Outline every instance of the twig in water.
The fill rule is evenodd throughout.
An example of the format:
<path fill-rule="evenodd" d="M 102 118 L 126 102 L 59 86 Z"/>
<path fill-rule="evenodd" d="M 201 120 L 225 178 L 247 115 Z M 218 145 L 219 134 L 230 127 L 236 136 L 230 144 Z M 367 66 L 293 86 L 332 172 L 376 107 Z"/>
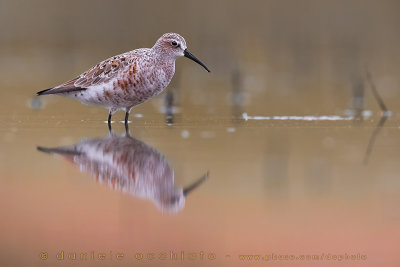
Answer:
<path fill-rule="evenodd" d="M 388 110 L 382 99 L 379 94 L 374 83 L 373 82 L 370 74 L 368 70 L 366 72 L 366 76 L 367 80 L 369 83 L 371 87 L 371 89 L 375 98 L 379 105 L 382 111 L 386 113 Z"/>

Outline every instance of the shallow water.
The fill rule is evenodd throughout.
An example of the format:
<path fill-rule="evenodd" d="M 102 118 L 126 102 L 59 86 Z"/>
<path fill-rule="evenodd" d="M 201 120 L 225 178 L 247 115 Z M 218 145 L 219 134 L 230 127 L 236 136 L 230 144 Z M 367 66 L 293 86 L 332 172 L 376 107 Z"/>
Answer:
<path fill-rule="evenodd" d="M 5 78 L 0 80 L 0 205 L 1 217 L 0 266 L 69 266 L 77 263 L 92 266 L 174 265 L 223 266 L 273 264 L 281 266 L 319 266 L 349 264 L 353 266 L 399 266 L 398 245 L 400 238 L 400 178 L 400 104 L 400 63 L 397 3 L 366 1 L 361 5 L 338 1 L 324 5 L 317 1 L 302 1 L 314 7 L 298 14 L 291 5 L 270 1 L 261 1 L 251 6 L 209 3 L 208 9 L 194 2 L 182 8 L 187 12 L 196 10 L 192 17 L 183 13 L 174 20 L 160 11 L 154 11 L 163 23 L 148 24 L 146 30 L 134 28 L 143 38 L 129 35 L 131 28 L 124 26 L 106 39 L 99 29 L 109 30 L 116 26 L 146 20 L 145 13 L 130 17 L 128 1 L 115 3 L 121 13 L 110 9 L 116 18 L 102 25 L 103 9 L 111 8 L 105 3 L 86 21 L 86 12 L 75 10 L 76 21 L 69 22 L 69 3 L 57 6 L 50 1 L 39 1 L 51 12 L 47 13 L 28 3 L 25 10 L 36 10 L 41 19 L 31 18 L 28 11 L 20 13 L 16 3 L 10 0 L 7 13 L 2 8 L 2 27 L 15 21 L 15 28 L 0 36 L 3 63 L 0 69 Z M 113 115 L 112 134 L 106 128 L 107 111 L 101 107 L 85 106 L 71 99 L 55 96 L 35 97 L 35 92 L 65 81 L 106 57 L 140 46 L 150 46 L 159 33 L 171 28 L 186 36 L 192 52 L 212 70 L 210 74 L 194 63 L 184 59 L 178 59 L 175 77 L 165 93 L 133 109 L 129 119 L 130 136 L 125 133 L 122 112 Z M 52 26 L 48 22 L 57 11 L 64 16 Z M 261 260 L 240 259 L 239 255 L 262 255 Z M 276 259 L 270 254 L 294 256 L 292 260 Z M 201 183 L 188 194 L 183 193 L 200 178 Z M 347 255 L 356 255 L 354 259 L 335 258 Z M 205 13 L 209 20 L 199 24 Z M 378 103 L 380 97 L 388 111 Z M 43 42 L 50 34 L 54 39 Z M 184 26 L 174 21 L 187 21 Z M 87 259 L 79 259 L 86 252 Z M 112 42 L 117 36 L 121 42 Z"/>
<path fill-rule="evenodd" d="M 66 152 L 56 156 L 38 151 L 36 146 L 49 147 L 69 146 L 81 142 L 89 142 L 95 138 L 110 139 L 104 118 L 107 114 L 102 109 L 76 105 L 82 113 L 89 111 L 90 120 L 81 114 L 58 114 L 58 106 L 50 104 L 43 110 L 31 110 L 29 115 L 23 115 L 3 120 L 1 158 L 1 203 L 6 215 L 2 218 L 3 238 L 3 252 L 11 263 L 35 265 L 54 264 L 57 253 L 103 253 L 124 253 L 125 258 L 117 264 L 129 265 L 137 262 L 137 253 L 151 254 L 177 252 L 179 262 L 183 250 L 188 261 L 189 253 L 196 253 L 198 263 L 202 251 L 211 258 L 216 254 L 217 260 L 203 259 L 208 265 L 233 264 L 240 253 L 256 254 L 283 253 L 296 255 L 330 253 L 361 253 L 368 256 L 368 262 L 380 262 L 383 256 L 390 263 L 397 247 L 400 215 L 398 208 L 400 182 L 398 178 L 399 114 L 393 114 L 387 118 L 382 127 L 375 127 L 380 118 L 376 111 L 365 121 L 343 120 L 256 120 L 227 116 L 207 116 L 201 113 L 175 113 L 175 123 L 168 125 L 163 114 L 154 109 L 151 102 L 138 107 L 131 115 L 130 131 L 133 137 L 145 143 L 153 153 L 161 153 L 175 174 L 174 186 L 179 190 L 209 171 L 209 177 L 187 197 L 183 207 L 172 214 L 160 208 L 156 199 L 140 198 L 118 186 L 118 179 L 129 179 L 125 176 L 133 171 L 126 165 L 136 164 L 138 157 L 146 162 L 146 157 L 132 155 L 123 161 L 111 164 L 111 169 L 122 174 L 111 174 L 102 147 L 86 157 L 88 162 L 97 155 L 98 166 L 88 167 Z M 130 155 L 136 147 L 116 148 L 111 144 L 107 155 Z M 117 121 L 113 125 L 115 136 L 126 139 L 123 124 Z M 150 163 L 144 168 L 151 177 L 159 163 Z M 47 252 L 50 258 L 45 261 L 38 259 L 41 251 Z M 62 106 L 64 101 L 74 104 L 71 100 L 53 98 Z M 86 264 L 97 265 L 99 260 L 87 260 Z M 148 188 L 161 188 L 157 183 Z M 167 264 L 177 264 L 168 258 Z M 110 185 L 113 175 L 117 177 Z"/>

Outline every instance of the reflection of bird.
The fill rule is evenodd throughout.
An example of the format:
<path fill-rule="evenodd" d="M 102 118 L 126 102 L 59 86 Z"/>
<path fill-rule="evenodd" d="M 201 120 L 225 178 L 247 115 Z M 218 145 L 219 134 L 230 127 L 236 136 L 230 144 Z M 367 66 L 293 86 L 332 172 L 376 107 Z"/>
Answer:
<path fill-rule="evenodd" d="M 41 91 L 36 94 L 40 95 L 55 94 L 69 96 L 77 99 L 86 104 L 101 105 L 109 109 L 108 123 L 111 124 L 111 117 L 117 110 L 122 109 L 126 110 L 125 123 L 127 123 L 129 113 L 131 108 L 162 92 L 167 86 L 173 77 L 175 70 L 175 61 L 178 57 L 183 56 L 188 57 L 202 66 L 209 72 L 209 69 L 198 59 L 188 51 L 184 38 L 178 34 L 174 33 L 166 33 L 160 37 L 152 48 L 145 48 L 133 50 L 107 59 L 99 63 L 74 79 L 53 88 Z"/>
<path fill-rule="evenodd" d="M 185 202 L 185 197 L 208 177 L 208 173 L 184 189 L 178 188 L 174 185 L 174 173 L 165 157 L 155 149 L 140 141 L 132 137 L 128 134 L 124 136 L 117 136 L 111 132 L 109 137 L 85 140 L 71 146 L 52 148 L 37 147 L 41 151 L 61 155 L 78 165 L 81 171 L 90 173 L 101 183 L 105 183 L 112 188 L 132 195 L 136 197 L 151 199 L 160 210 L 164 212 L 175 213 L 183 209 Z"/>

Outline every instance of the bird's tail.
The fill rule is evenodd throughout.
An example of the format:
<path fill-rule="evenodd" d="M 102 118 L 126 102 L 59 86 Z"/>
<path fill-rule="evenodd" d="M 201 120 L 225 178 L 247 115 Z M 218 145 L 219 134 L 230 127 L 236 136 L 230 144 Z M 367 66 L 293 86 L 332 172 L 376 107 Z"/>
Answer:
<path fill-rule="evenodd" d="M 67 82 L 62 85 L 51 88 L 37 92 L 37 95 L 59 94 L 63 94 L 73 92 L 82 91 L 88 89 L 83 87 L 78 87 L 74 85 L 74 81 L 75 82 L 77 78 L 76 78 L 72 80 Z"/>

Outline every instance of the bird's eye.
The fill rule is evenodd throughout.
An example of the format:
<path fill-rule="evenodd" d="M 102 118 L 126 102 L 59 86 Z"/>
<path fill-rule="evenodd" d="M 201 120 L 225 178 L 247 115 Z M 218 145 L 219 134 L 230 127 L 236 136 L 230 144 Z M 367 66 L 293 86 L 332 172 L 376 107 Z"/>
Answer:
<path fill-rule="evenodd" d="M 175 41 L 173 41 L 170 43 L 174 46 L 177 46 L 179 44 Z"/>

